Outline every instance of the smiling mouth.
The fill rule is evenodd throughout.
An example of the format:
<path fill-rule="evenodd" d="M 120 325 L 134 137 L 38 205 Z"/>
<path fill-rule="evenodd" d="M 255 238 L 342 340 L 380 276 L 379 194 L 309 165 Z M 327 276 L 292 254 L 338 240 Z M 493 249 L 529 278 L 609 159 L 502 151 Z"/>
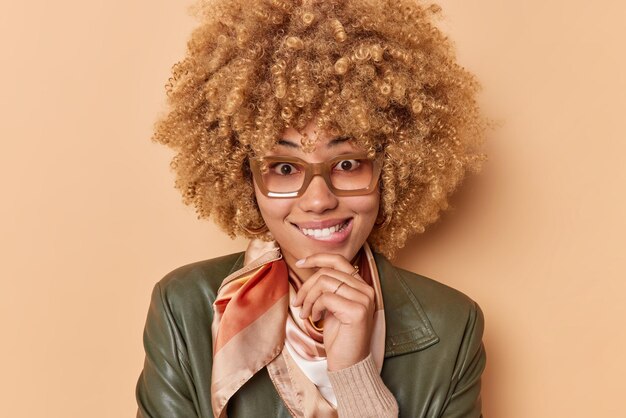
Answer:
<path fill-rule="evenodd" d="M 331 239 L 335 237 L 339 238 L 345 235 L 352 228 L 348 228 L 351 224 L 352 218 L 349 218 L 342 221 L 337 222 L 336 224 L 327 226 L 323 228 L 308 228 L 302 227 L 296 224 L 292 223 L 292 225 L 300 231 L 304 235 L 310 238 L 323 240 L 327 239 Z"/>

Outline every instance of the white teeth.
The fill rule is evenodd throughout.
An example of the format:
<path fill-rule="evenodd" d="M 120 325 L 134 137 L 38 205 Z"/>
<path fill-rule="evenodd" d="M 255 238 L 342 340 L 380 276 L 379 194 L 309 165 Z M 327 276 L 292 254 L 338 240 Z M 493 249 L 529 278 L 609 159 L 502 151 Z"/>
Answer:
<path fill-rule="evenodd" d="M 342 229 L 344 223 L 336 225 L 327 228 L 319 229 L 313 229 L 301 228 L 301 230 L 305 235 L 312 236 L 317 238 L 322 237 L 328 237 L 332 234 Z"/>

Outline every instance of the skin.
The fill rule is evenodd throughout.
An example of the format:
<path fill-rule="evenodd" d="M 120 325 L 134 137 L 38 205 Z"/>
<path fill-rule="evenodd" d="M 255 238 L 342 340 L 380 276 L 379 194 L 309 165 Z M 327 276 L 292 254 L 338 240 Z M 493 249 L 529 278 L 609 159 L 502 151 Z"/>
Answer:
<path fill-rule="evenodd" d="M 322 176 L 315 176 L 302 196 L 294 198 L 271 198 L 263 195 L 255 184 L 256 199 L 261 213 L 269 230 L 280 246 L 285 261 L 304 283 L 297 295 L 294 306 L 302 306 L 301 317 L 311 316 L 314 321 L 324 317 L 324 341 L 327 357 L 328 370 L 333 371 L 351 366 L 368 356 L 373 323 L 374 301 L 374 291 L 358 274 L 352 275 L 355 269 L 350 262 L 365 242 L 373 228 L 378 212 L 380 201 L 380 193 L 377 187 L 371 194 L 356 196 L 336 196 L 329 190 Z M 312 120 L 301 133 L 292 128 L 286 129 L 279 144 L 267 155 L 285 155 L 297 157 L 309 162 L 322 162 L 342 154 L 363 151 L 348 140 L 340 139 L 327 132 L 318 132 Z M 348 236 L 342 242 L 330 242 L 306 236 L 296 225 L 324 220 L 351 219 L 352 226 Z M 305 153 L 300 146 L 303 133 L 317 141 L 313 152 Z"/>

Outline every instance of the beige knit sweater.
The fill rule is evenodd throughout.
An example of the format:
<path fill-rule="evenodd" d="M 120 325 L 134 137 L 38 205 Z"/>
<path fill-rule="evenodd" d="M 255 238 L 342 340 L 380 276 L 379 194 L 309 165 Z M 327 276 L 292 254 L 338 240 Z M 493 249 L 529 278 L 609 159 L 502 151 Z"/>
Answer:
<path fill-rule="evenodd" d="M 370 417 L 377 418 L 398 417 L 398 406 L 395 398 L 384 384 L 379 374 L 371 354 L 363 360 L 347 368 L 327 372 L 338 402 L 337 409 L 339 418 L 361 418 Z"/>

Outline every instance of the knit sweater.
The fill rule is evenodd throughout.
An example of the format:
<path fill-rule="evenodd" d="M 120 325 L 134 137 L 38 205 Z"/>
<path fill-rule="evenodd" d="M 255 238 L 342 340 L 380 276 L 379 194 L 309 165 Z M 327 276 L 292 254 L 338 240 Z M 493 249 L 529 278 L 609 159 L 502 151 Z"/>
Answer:
<path fill-rule="evenodd" d="M 339 418 L 356 418 L 375 417 L 379 418 L 398 417 L 398 406 L 394 397 L 384 384 L 377 370 L 371 354 L 363 360 L 349 367 L 335 371 L 328 371 L 329 378 L 338 401 L 337 409 Z"/>

